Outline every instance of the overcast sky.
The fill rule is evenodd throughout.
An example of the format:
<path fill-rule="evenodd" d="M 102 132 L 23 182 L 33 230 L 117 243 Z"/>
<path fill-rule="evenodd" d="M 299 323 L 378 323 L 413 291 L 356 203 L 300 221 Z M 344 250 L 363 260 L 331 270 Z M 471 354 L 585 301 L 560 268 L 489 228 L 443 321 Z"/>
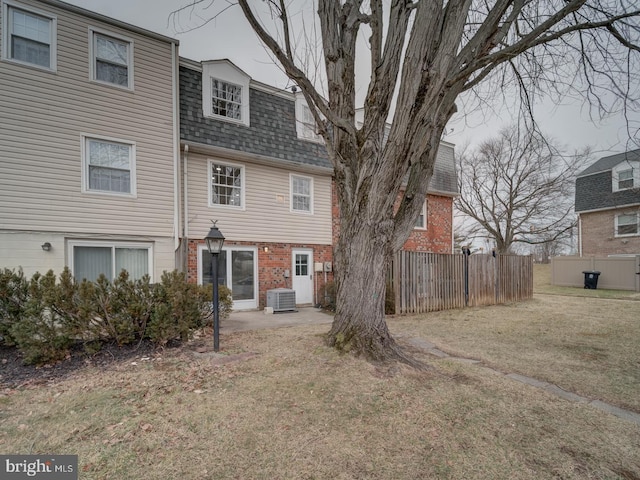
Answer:
<path fill-rule="evenodd" d="M 180 40 L 180 55 L 195 60 L 227 58 L 256 80 L 280 88 L 288 88 L 292 84 L 272 61 L 247 23 L 238 7 L 229 8 L 220 18 L 187 33 L 182 33 L 174 27 L 184 30 L 201 24 L 202 20 L 183 14 L 177 25 L 168 22 L 171 12 L 188 3 L 188 0 L 67 0 L 68 2 L 105 15 Z M 580 149 L 588 145 L 593 147 L 597 157 L 640 147 L 640 135 L 637 130 L 640 123 L 640 115 L 634 113 L 630 118 L 636 130 L 629 133 L 625 120 L 619 114 L 595 125 L 589 120 L 589 108 L 580 102 L 567 100 L 558 106 L 549 102 L 538 105 L 536 113 L 543 131 L 565 144 L 571 149 Z M 508 108 L 497 108 L 493 114 L 464 116 L 464 111 L 459 112 L 452 121 L 445 140 L 461 145 L 467 142 L 474 144 L 494 134 L 502 126 L 513 120 Z M 313 2 L 309 0 L 308 4 L 310 9 Z"/>

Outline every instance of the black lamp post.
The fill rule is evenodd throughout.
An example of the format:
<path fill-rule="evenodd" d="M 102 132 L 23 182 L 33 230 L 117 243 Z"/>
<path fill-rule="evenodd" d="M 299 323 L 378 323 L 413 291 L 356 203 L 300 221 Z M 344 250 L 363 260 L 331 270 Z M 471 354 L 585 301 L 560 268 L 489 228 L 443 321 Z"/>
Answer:
<path fill-rule="evenodd" d="M 218 256 L 222 249 L 225 238 L 216 226 L 215 221 L 209 232 L 205 238 L 208 250 L 211 255 L 212 269 L 213 322 L 214 340 L 214 351 L 219 352 L 219 316 L 218 293 Z"/>

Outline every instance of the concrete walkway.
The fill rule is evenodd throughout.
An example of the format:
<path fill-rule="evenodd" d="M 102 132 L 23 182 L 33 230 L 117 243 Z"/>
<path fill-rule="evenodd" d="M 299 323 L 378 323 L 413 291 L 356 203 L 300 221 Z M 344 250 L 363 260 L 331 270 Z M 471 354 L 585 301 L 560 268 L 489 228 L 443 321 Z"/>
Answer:
<path fill-rule="evenodd" d="M 513 373 L 504 373 L 482 364 L 481 360 L 452 356 L 438 349 L 436 345 L 422 338 L 405 339 L 410 345 L 438 358 L 443 358 L 462 363 L 473 364 L 490 372 L 504 377 L 539 389 L 569 401 L 588 404 L 593 407 L 640 426 L 640 414 L 614 406 L 599 400 L 594 400 L 565 390 L 553 384 L 530 377 Z M 293 312 L 266 314 L 262 311 L 246 311 L 232 312 L 229 318 L 221 321 L 221 333 L 227 333 L 261 329 L 265 329 L 317 324 L 328 324 L 332 322 L 334 316 L 312 307 L 305 307 Z"/>

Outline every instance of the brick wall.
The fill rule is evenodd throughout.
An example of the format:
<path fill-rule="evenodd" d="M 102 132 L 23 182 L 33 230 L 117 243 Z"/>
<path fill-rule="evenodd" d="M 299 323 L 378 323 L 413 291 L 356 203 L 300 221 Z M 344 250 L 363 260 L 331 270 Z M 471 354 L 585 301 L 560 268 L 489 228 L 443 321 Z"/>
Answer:
<path fill-rule="evenodd" d="M 451 253 L 453 248 L 452 225 L 453 197 L 433 195 L 427 194 L 427 226 L 426 230 L 416 229 L 411 233 L 403 249 L 409 251 L 420 251 L 436 253 Z M 333 240 L 334 244 L 336 243 L 339 230 L 339 213 L 336 190 L 335 181 L 332 181 L 332 206 Z M 401 201 L 401 195 L 398 196 L 397 203 Z"/>
<path fill-rule="evenodd" d="M 621 213 L 637 211 L 637 207 L 629 209 L 612 210 L 580 214 L 581 221 L 582 243 L 582 256 L 596 255 L 601 256 L 616 254 L 640 254 L 640 236 L 620 237 L 615 237 L 615 215 Z"/>
<path fill-rule="evenodd" d="M 292 271 L 292 249 L 305 248 L 313 250 L 313 262 L 333 262 L 333 249 L 331 245 L 290 244 L 281 243 L 259 242 L 236 242 L 225 239 L 225 246 L 235 246 L 244 245 L 258 248 L 258 272 L 259 308 L 264 308 L 266 304 L 266 291 L 275 288 L 291 288 L 291 278 L 284 278 L 285 270 Z M 188 240 L 188 266 L 187 277 L 189 282 L 196 283 L 198 278 L 198 245 L 204 244 L 204 240 Z M 325 282 L 325 273 L 313 273 L 317 276 L 314 281 L 315 294 L 314 298 L 320 300 Z M 328 282 L 333 280 L 333 273 L 329 272 L 326 277 Z"/>

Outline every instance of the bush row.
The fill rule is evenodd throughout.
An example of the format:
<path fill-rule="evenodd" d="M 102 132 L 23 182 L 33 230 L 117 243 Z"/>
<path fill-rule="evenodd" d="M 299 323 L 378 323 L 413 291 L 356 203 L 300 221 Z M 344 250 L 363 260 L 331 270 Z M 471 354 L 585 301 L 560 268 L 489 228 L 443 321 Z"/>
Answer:
<path fill-rule="evenodd" d="M 121 346 L 149 338 L 155 345 L 162 345 L 174 339 L 187 340 L 194 331 L 211 321 L 211 285 L 203 286 L 187 283 L 185 274 L 176 271 L 163 273 L 160 283 L 151 284 L 148 276 L 132 281 L 125 270 L 112 282 L 102 275 L 96 282 L 76 282 L 67 267 L 58 279 L 52 270 L 43 275 L 37 273 L 30 279 L 26 278 L 21 270 L 0 270 L 0 342 L 7 346 L 16 346 L 21 352 L 26 363 L 44 363 L 64 359 L 73 345 L 79 343 L 94 351 L 103 344 L 114 342 Z M 224 285 L 219 288 L 220 318 L 226 318 L 231 309 L 231 293 Z"/>

